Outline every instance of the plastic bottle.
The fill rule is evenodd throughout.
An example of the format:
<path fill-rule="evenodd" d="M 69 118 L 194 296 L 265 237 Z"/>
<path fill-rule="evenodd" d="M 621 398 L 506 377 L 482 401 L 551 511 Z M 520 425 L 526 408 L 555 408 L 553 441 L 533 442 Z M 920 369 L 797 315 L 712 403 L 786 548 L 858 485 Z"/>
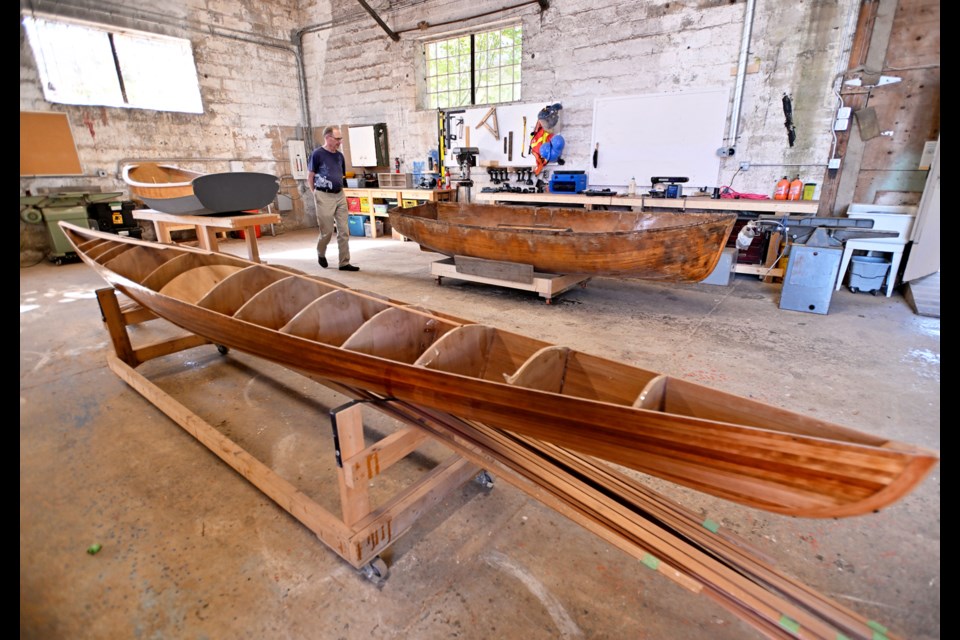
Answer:
<path fill-rule="evenodd" d="M 788 200 L 795 201 L 801 199 L 803 191 L 803 183 L 800 179 L 798 174 L 794 180 L 790 183 L 788 195 Z"/>
<path fill-rule="evenodd" d="M 636 182 L 634 177 L 631 177 L 628 186 L 628 196 L 636 196 Z"/>
<path fill-rule="evenodd" d="M 774 200 L 786 200 L 788 196 L 790 187 L 790 182 L 787 178 L 787 176 L 783 176 L 783 177 L 776 185 L 774 196 Z"/>

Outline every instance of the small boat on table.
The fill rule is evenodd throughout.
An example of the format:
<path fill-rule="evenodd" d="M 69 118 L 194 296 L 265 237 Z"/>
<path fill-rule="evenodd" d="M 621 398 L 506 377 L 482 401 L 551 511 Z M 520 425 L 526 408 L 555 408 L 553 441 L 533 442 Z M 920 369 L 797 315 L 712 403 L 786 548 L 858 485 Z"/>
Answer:
<path fill-rule="evenodd" d="M 165 164 L 149 163 L 139 163 L 123 166 L 122 177 L 134 199 L 139 199 L 151 209 L 177 215 L 210 215 L 259 210 L 272 202 L 279 190 L 279 181 L 274 175 L 256 172 L 200 173 Z"/>
<path fill-rule="evenodd" d="M 504 206 L 462 203 L 428 203 L 415 207 L 390 209 L 391 228 L 429 250 L 449 256 L 460 256 L 532 265 L 536 271 L 559 274 L 622 277 L 679 282 L 695 282 L 705 279 L 716 267 L 736 220 L 736 214 L 727 212 L 685 212 L 663 213 L 620 211 L 588 211 L 573 208 Z"/>
<path fill-rule="evenodd" d="M 154 314 L 209 340 L 316 376 L 577 451 L 756 508 L 803 517 L 840 517 L 866 513 L 885 507 L 913 489 L 938 461 L 938 453 L 850 429 L 683 380 L 342 286 L 336 282 L 227 255 L 181 246 L 147 242 L 59 223 L 79 256 L 109 283 Z"/>

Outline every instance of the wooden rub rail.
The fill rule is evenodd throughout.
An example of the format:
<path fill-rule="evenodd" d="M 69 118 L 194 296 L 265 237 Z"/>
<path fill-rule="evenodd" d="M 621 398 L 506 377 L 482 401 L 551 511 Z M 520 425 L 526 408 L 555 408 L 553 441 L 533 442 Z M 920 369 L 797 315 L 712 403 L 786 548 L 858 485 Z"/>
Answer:
<path fill-rule="evenodd" d="M 137 307 L 122 308 L 112 288 L 96 292 L 115 351 L 107 357 L 110 369 L 314 533 L 341 557 L 375 581 L 385 580 L 389 570 L 378 555 L 409 528 L 421 512 L 440 501 L 446 493 L 486 469 L 635 558 L 643 566 L 693 592 L 710 598 L 770 638 L 791 638 L 868 640 L 896 638 L 877 625 L 761 561 L 744 541 L 609 466 L 565 448 L 326 379 L 302 370 L 302 374 L 357 401 L 335 410 L 333 423 L 339 468 L 338 483 L 342 514 L 337 516 L 324 509 L 286 480 L 137 372 L 134 367 L 150 359 L 210 342 L 194 335 L 134 349 L 125 327 L 156 317 Z M 376 509 L 371 506 L 368 482 L 428 439 L 436 440 L 455 452 L 416 483 Z M 551 346 L 531 355 L 508 382 L 551 388 L 563 383 L 550 371 L 566 368 L 570 350 Z M 361 406 L 373 407 L 407 426 L 369 446 L 364 441 Z M 490 328 L 472 324 L 446 334 L 445 347 L 460 349 L 483 342 Z M 424 366 L 444 367 L 460 361 L 438 342 L 418 358 Z M 650 378 L 637 399 L 637 404 L 663 404 L 666 376 Z"/>

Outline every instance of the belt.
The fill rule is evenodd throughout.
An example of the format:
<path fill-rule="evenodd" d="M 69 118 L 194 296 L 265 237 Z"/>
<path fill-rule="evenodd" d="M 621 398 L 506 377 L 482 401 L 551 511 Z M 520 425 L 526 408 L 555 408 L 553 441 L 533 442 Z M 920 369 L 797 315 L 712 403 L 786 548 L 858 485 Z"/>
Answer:
<path fill-rule="evenodd" d="M 319 189 L 319 188 L 315 190 L 318 191 L 326 193 L 336 194 L 341 193 L 342 190 L 335 190 Z"/>

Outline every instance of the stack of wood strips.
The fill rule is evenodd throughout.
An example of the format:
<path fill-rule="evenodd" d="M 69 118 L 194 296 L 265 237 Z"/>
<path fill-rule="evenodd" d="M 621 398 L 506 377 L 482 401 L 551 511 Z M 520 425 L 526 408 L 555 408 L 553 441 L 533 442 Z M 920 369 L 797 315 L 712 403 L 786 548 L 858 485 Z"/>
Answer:
<path fill-rule="evenodd" d="M 629 554 L 646 566 L 686 588 L 711 598 L 770 638 L 866 639 L 894 639 L 881 624 L 869 620 L 777 570 L 750 551 L 749 544 L 604 463 L 557 446 L 358 389 L 321 381 L 344 394 L 372 403 L 379 410 L 406 423 L 417 425 L 469 460 L 485 468 Z"/>

